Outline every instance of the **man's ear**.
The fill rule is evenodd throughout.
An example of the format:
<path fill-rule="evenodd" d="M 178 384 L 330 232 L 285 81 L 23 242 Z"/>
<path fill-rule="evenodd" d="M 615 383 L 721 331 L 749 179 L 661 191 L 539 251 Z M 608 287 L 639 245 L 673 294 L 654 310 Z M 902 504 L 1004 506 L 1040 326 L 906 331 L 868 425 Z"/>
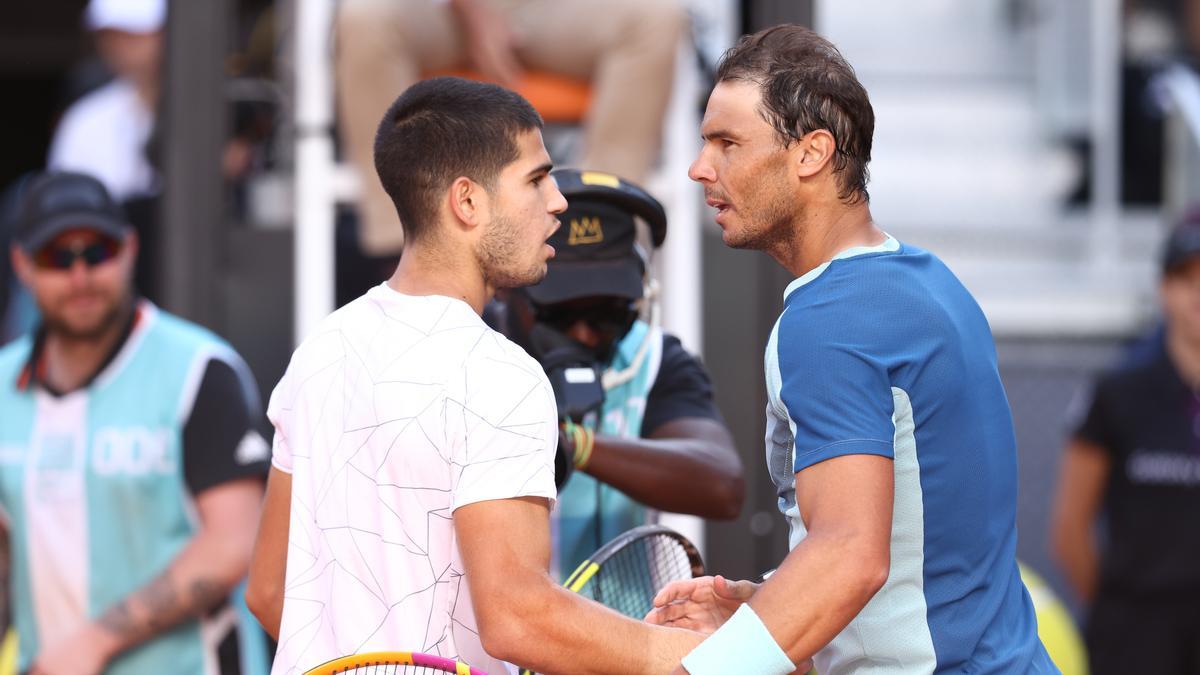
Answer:
<path fill-rule="evenodd" d="M 448 197 L 450 209 L 458 225 L 464 229 L 473 229 L 486 221 L 488 214 L 489 205 L 487 191 L 478 183 L 469 178 L 460 176 L 454 180 L 450 187 Z"/>
<path fill-rule="evenodd" d="M 796 144 L 794 151 L 795 160 L 794 167 L 797 175 L 801 178 L 809 178 L 817 175 L 829 164 L 836 151 L 836 143 L 831 133 L 824 129 L 818 129 L 805 134 Z"/>
<path fill-rule="evenodd" d="M 31 258 L 15 243 L 10 246 L 10 258 L 13 270 L 19 281 L 28 288 L 32 288 L 32 282 L 33 264 Z"/>

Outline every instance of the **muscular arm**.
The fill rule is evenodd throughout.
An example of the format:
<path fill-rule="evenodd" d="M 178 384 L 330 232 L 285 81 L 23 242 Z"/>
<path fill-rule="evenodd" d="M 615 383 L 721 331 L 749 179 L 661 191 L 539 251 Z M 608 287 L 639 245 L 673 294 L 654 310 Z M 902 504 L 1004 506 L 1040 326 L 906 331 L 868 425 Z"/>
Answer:
<path fill-rule="evenodd" d="M 268 481 L 266 495 L 250 568 L 246 597 L 247 605 L 266 631 L 273 639 L 278 640 L 283 606 L 283 591 L 285 582 L 287 546 L 290 523 L 291 475 L 272 466 Z"/>
<path fill-rule="evenodd" d="M 168 630 L 188 619 L 199 616 L 223 601 L 247 572 L 254 534 L 254 522 L 262 496 L 261 479 L 247 478 L 224 483 L 204 491 L 195 498 L 201 527 L 164 572 L 111 607 L 96 621 L 94 635 L 110 657 Z"/>
<path fill-rule="evenodd" d="M 778 643 L 794 663 L 803 663 L 841 632 L 885 583 L 889 569 L 894 484 L 892 459 L 873 455 L 846 455 L 815 464 L 796 474 L 796 491 L 800 513 L 809 533 L 790 553 L 776 571 L 748 601 Z"/>
<path fill-rule="evenodd" d="M 1104 489 L 1110 470 L 1110 461 L 1104 449 L 1093 443 L 1077 438 L 1069 443 L 1065 451 L 1059 477 L 1052 519 L 1051 548 L 1075 592 L 1083 601 L 1090 601 L 1094 593 L 1099 572 L 1098 551 L 1094 527 L 1101 505 Z"/>
<path fill-rule="evenodd" d="M 703 637 L 686 630 L 653 626 L 630 619 L 570 592 L 553 582 L 547 571 L 550 554 L 549 508 L 546 499 L 529 497 L 476 502 L 454 510 L 453 519 L 482 643 L 491 656 L 543 672 L 580 674 L 621 672 L 668 673 Z"/>
<path fill-rule="evenodd" d="M 658 426 L 645 438 L 623 438 L 601 434 L 596 437 L 594 450 L 585 472 L 619 489 L 634 499 L 655 509 L 710 518 L 732 519 L 740 513 L 744 495 L 743 468 L 728 430 L 717 420 L 699 417 L 686 417 L 672 420 Z"/>

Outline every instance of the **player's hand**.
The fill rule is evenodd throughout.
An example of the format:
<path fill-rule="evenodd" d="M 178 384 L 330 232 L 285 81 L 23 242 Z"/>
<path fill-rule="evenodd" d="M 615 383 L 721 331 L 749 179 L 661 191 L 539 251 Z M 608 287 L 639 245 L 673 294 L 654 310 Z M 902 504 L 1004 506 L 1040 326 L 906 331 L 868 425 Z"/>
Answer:
<path fill-rule="evenodd" d="M 110 646 L 114 641 L 112 635 L 92 624 L 86 624 L 40 652 L 29 670 L 27 675 L 99 675 L 112 657 Z"/>
<path fill-rule="evenodd" d="M 645 621 L 653 624 L 686 628 L 707 634 L 711 633 L 732 616 L 739 606 L 750 599 L 760 586 L 751 581 L 730 581 L 719 575 L 702 577 L 690 580 L 672 582 L 659 591 L 653 601 L 654 608 L 646 615 Z"/>
<path fill-rule="evenodd" d="M 493 9 L 484 0 L 453 0 L 450 5 L 455 9 L 461 27 L 468 59 L 472 66 L 487 78 L 507 87 L 513 87 L 524 71 L 516 55 L 518 39 L 505 17 Z"/>

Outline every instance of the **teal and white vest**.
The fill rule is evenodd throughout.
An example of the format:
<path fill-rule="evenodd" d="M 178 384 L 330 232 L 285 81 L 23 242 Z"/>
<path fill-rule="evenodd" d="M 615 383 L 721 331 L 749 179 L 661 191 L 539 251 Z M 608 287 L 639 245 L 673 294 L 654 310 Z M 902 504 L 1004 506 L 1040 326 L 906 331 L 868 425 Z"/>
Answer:
<path fill-rule="evenodd" d="M 576 567 L 601 545 L 627 530 L 645 523 L 648 515 L 646 508 L 617 489 L 601 482 L 582 472 L 575 471 L 557 500 L 552 520 L 555 545 L 552 557 L 552 573 L 561 580 L 566 578 Z M 657 378 L 662 355 L 663 336 L 660 330 L 638 320 L 618 345 L 609 371 L 622 371 L 633 363 L 643 340 L 648 340 L 647 352 L 638 370 L 631 379 L 608 390 L 600 414 L 589 415 L 583 422 L 599 434 L 630 438 L 640 436 L 647 398 Z"/>

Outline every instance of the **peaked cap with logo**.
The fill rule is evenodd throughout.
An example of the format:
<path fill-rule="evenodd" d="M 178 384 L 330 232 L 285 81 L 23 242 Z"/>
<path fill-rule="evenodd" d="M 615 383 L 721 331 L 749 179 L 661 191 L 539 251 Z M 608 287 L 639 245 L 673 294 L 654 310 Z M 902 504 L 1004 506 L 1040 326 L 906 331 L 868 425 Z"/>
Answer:
<path fill-rule="evenodd" d="M 666 215 L 662 204 L 640 187 L 612 174 L 561 168 L 552 173 L 568 203 L 567 210 L 558 216 L 562 225 L 548 241 L 557 252 L 548 264 L 548 273 L 541 283 L 525 289 L 533 301 L 540 304 L 550 304 L 589 296 L 615 296 L 638 300 L 643 294 L 644 261 L 636 250 L 636 231 L 635 216 L 643 219 L 650 228 L 653 245 L 659 247 L 666 236 Z"/>

